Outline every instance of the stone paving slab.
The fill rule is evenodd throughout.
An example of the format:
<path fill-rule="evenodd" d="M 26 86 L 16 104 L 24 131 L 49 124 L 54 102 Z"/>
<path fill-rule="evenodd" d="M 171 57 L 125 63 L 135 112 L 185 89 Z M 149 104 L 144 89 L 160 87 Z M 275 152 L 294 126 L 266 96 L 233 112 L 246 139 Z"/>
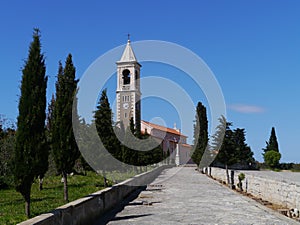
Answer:
<path fill-rule="evenodd" d="M 216 225 L 235 224 L 243 225 L 250 224 L 276 224 L 280 225 L 291 224 L 300 224 L 299 223 L 276 212 L 258 203 L 227 188 L 206 176 L 195 171 L 195 167 L 178 167 L 165 170 L 162 173 L 148 188 L 140 193 L 138 197 L 125 206 L 123 210 L 115 215 L 108 223 L 111 225 L 120 224 L 129 225 L 175 224 L 187 224 L 191 225 L 200 224 Z M 95 224 L 103 224 L 103 220 L 99 220 Z"/>

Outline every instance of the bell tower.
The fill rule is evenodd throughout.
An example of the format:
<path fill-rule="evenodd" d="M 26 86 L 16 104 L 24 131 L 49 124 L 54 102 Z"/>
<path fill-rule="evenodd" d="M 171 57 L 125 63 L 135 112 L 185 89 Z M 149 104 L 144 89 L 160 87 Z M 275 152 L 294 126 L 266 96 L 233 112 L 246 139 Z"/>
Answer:
<path fill-rule="evenodd" d="M 117 106 L 116 112 L 117 122 L 123 122 L 125 129 L 129 126 L 131 117 L 133 119 L 136 130 L 140 130 L 141 116 L 141 105 L 140 98 L 141 100 L 140 83 L 140 70 L 141 66 L 138 62 L 134 53 L 132 49 L 130 40 L 128 34 L 128 39 L 127 44 L 120 60 L 116 62 L 117 66 L 117 84 L 116 97 L 117 101 L 116 108 Z"/>

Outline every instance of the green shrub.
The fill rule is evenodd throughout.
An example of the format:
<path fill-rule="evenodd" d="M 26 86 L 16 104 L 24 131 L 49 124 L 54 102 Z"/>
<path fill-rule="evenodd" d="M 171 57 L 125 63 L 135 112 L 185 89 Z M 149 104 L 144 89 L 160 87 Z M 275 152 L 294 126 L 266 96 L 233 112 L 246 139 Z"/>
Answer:
<path fill-rule="evenodd" d="M 269 150 L 271 151 L 267 151 L 264 155 L 264 158 L 265 162 L 269 167 L 273 169 L 278 168 L 279 168 L 279 163 L 281 156 L 282 155 L 278 152 L 273 150 Z"/>

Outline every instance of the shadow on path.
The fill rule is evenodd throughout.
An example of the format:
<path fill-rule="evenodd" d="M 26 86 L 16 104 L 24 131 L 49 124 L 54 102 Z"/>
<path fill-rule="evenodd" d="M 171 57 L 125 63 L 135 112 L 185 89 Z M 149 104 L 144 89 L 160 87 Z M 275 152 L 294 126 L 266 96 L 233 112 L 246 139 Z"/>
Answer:
<path fill-rule="evenodd" d="M 132 193 L 120 203 L 113 209 L 112 210 L 107 212 L 100 217 L 93 225 L 104 225 L 111 221 L 116 221 L 127 220 L 133 218 L 143 217 L 153 215 L 151 214 L 146 214 L 134 215 L 120 216 L 116 216 L 117 214 L 123 210 L 126 205 L 132 204 L 130 202 L 137 198 L 142 191 L 146 190 L 147 186 L 143 186 L 141 187 Z"/>

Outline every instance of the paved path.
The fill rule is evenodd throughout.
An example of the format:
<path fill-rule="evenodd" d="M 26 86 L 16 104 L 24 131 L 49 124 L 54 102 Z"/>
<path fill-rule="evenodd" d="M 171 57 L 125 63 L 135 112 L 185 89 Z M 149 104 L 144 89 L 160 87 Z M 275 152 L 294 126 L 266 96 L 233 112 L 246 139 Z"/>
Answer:
<path fill-rule="evenodd" d="M 289 224 L 300 224 L 297 222 L 286 217 L 263 206 L 251 199 L 241 195 L 223 186 L 217 182 L 195 171 L 195 167 L 185 167 L 183 168 L 174 168 L 165 170 L 146 190 L 141 192 L 138 197 L 125 206 L 123 210 L 116 214 L 111 218 L 108 224 L 113 225 L 117 224 L 132 225 L 168 224 L 172 225 L 181 224 L 212 224 L 214 225 L 237 224 L 241 225 L 246 224 L 276 224 L 280 225 Z M 103 220 L 95 224 L 103 224 Z"/>

